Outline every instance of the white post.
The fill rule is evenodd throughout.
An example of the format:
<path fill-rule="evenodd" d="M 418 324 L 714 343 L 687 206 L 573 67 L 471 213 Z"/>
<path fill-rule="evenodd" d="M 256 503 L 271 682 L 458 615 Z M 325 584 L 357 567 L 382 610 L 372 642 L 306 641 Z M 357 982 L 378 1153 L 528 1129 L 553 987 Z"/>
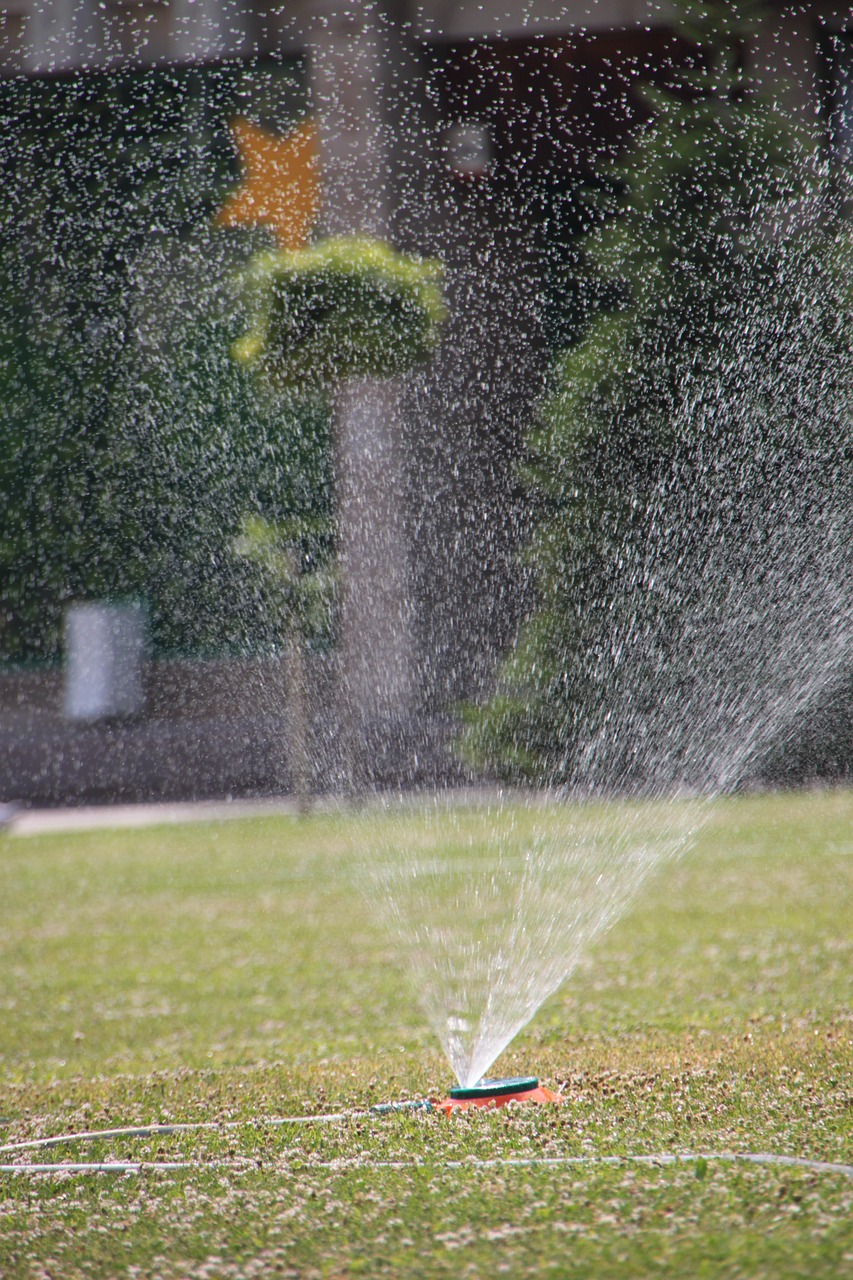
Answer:
<path fill-rule="evenodd" d="M 105 14 L 106 6 L 96 0 L 36 0 L 30 7 L 27 26 L 25 62 L 27 72 L 34 73 L 65 71 L 104 65 L 109 59 Z"/>
<path fill-rule="evenodd" d="M 177 59 L 197 62 L 242 55 L 248 51 L 248 20 L 249 6 L 245 0 L 173 0 L 171 5 L 172 13 L 171 57 Z"/>
<path fill-rule="evenodd" d="M 405 510 L 405 465 L 399 379 L 364 379 L 346 381 L 337 392 L 335 410 L 339 528 L 343 577 L 343 695 L 352 751 L 364 750 L 364 732 L 405 719 L 412 709 L 412 645 Z M 360 233 L 391 240 L 397 203 L 395 186 L 396 150 L 401 144 L 401 99 L 412 91 L 405 75 L 405 49 L 391 6 L 372 0 L 314 0 L 309 37 L 312 98 L 320 133 L 323 189 L 322 230 L 329 235 Z M 364 780 L 364 769 L 354 766 Z"/>
<path fill-rule="evenodd" d="M 134 715 L 143 709 L 144 702 L 143 663 L 146 653 L 146 619 L 144 609 L 139 603 L 117 604 L 94 602 L 71 604 L 65 614 L 65 685 L 64 708 L 66 717 L 73 720 L 93 721 L 103 718 Z"/>

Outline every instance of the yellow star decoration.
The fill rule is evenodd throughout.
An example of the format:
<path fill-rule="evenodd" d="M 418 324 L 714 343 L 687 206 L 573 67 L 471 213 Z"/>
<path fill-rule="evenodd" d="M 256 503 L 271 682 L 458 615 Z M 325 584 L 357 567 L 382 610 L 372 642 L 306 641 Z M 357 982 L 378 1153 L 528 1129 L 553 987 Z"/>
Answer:
<path fill-rule="evenodd" d="M 307 119 L 283 138 L 270 133 L 246 119 L 238 118 L 231 122 L 231 130 L 241 158 L 243 177 L 240 187 L 229 195 L 215 220 L 217 226 L 230 228 L 248 225 L 261 225 L 270 227 L 282 249 L 293 250 L 306 247 L 320 208 L 319 162 L 316 125 L 313 120 Z"/>

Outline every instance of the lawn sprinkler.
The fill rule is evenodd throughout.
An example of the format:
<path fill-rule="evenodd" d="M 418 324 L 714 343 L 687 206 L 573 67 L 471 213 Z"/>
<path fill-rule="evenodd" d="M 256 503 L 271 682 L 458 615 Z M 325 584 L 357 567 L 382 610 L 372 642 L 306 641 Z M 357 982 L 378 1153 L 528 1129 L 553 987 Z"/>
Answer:
<path fill-rule="evenodd" d="M 491 1080 L 483 1079 L 473 1086 L 459 1086 L 451 1089 L 448 1098 L 434 1104 L 435 1108 L 449 1115 L 455 1111 L 468 1109 L 472 1107 L 492 1109 L 504 1106 L 511 1102 L 562 1103 L 562 1095 L 539 1084 L 538 1078 L 532 1077 L 515 1077 Z"/>
<path fill-rule="evenodd" d="M 538 1077 L 512 1077 L 493 1080 L 482 1079 L 474 1086 L 458 1086 L 451 1089 L 448 1097 L 442 1100 L 422 1100 L 385 1103 L 372 1106 L 369 1111 L 376 1114 L 388 1114 L 423 1110 L 431 1112 L 438 1111 L 447 1115 L 471 1108 L 497 1109 L 511 1102 L 530 1103 L 563 1103 L 562 1095 L 539 1084 Z"/>

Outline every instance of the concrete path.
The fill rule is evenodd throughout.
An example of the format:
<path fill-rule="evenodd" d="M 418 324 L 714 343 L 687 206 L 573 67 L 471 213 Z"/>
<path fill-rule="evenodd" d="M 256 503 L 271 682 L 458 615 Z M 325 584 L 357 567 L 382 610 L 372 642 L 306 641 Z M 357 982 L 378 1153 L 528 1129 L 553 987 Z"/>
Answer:
<path fill-rule="evenodd" d="M 161 803 L 148 803 L 31 810 L 0 805 L 0 828 L 13 835 L 22 836 L 50 833 L 116 828 L 130 828 L 166 824 L 225 820 L 277 815 L 296 815 L 299 809 L 293 800 L 283 798 Z"/>

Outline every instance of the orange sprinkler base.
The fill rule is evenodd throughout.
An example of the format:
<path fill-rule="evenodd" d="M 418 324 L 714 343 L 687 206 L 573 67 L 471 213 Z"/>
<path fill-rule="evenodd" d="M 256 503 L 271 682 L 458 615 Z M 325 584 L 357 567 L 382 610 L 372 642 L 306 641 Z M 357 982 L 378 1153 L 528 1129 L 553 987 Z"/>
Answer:
<path fill-rule="evenodd" d="M 560 1094 L 540 1085 L 536 1077 L 521 1077 L 497 1080 L 484 1080 L 474 1086 L 451 1089 L 449 1098 L 432 1103 L 433 1108 L 448 1114 L 473 1107 L 495 1109 L 511 1102 L 560 1103 L 564 1100 Z"/>

